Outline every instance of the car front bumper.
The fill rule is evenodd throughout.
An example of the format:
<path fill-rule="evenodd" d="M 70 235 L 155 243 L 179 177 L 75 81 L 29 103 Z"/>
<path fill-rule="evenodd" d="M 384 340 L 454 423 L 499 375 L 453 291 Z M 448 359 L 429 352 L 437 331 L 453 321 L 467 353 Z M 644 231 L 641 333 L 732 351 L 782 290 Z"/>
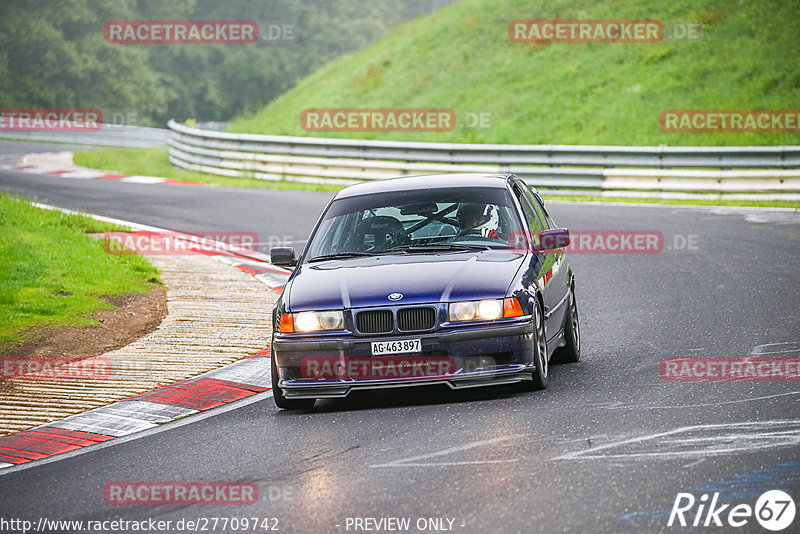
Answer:
<path fill-rule="evenodd" d="M 514 383 L 531 379 L 531 374 L 535 367 L 531 356 L 533 325 L 529 317 L 509 323 L 453 328 L 428 333 L 373 337 L 348 336 L 303 336 L 276 334 L 273 340 L 272 354 L 280 376 L 278 385 L 287 399 L 320 398 L 344 398 L 354 390 L 364 390 L 444 384 L 453 389 L 460 389 Z M 420 338 L 422 349 L 419 353 L 371 356 L 372 341 L 386 341 Z M 308 372 L 312 361 L 318 370 L 320 361 L 332 369 L 368 369 L 370 364 L 380 369 L 388 369 L 383 365 L 392 362 L 402 372 L 375 377 L 371 372 L 331 374 L 314 376 Z M 430 363 L 429 370 L 447 369 L 445 373 L 434 372 L 421 375 L 407 371 Z"/>

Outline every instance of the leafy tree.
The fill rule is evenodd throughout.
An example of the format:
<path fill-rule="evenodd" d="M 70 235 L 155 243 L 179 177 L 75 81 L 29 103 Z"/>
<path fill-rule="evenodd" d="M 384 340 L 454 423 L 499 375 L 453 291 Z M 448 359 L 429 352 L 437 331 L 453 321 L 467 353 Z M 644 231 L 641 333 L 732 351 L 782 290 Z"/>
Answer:
<path fill-rule="evenodd" d="M 340 55 L 363 47 L 386 33 L 395 25 L 454 0 L 409 0 L 405 2 L 386 0 L 233 0 L 222 2 L 207 0 L 31 0 L 21 3 L 6 0 L 0 4 L 0 107 L 80 107 L 126 109 L 135 112 L 141 124 L 163 125 L 169 118 L 208 120 L 225 120 L 244 112 L 254 112 L 293 86 L 303 76 Z M 257 22 L 289 24 L 294 28 L 294 41 L 281 44 L 109 44 L 103 39 L 103 26 L 108 20 L 253 20 Z"/>

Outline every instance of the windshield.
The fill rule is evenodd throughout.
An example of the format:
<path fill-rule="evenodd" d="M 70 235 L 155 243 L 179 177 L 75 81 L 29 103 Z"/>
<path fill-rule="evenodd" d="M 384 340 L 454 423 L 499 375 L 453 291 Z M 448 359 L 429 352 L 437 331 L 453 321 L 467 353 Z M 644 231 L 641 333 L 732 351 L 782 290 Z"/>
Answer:
<path fill-rule="evenodd" d="M 509 236 L 522 230 L 509 193 L 503 188 L 447 188 L 396 192 L 339 199 L 333 202 L 324 217 L 309 246 L 305 261 L 319 261 L 328 259 L 380 254 L 446 251 L 466 251 L 474 249 L 507 249 Z"/>

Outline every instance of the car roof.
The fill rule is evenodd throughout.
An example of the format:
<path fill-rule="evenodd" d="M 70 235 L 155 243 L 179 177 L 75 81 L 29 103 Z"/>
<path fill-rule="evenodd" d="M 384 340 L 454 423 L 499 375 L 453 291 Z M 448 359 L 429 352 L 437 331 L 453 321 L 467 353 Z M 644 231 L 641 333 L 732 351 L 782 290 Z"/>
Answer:
<path fill-rule="evenodd" d="M 369 194 L 410 190 L 461 187 L 483 187 L 504 188 L 510 175 L 503 174 L 454 173 L 452 174 L 437 174 L 392 178 L 361 183 L 349 186 L 339 191 L 335 198 L 338 199 Z"/>

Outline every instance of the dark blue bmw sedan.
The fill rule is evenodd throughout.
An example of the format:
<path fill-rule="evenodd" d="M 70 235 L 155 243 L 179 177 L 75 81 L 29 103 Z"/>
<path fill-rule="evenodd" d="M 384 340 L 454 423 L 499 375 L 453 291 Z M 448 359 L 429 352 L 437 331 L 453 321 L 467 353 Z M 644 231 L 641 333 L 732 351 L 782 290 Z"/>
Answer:
<path fill-rule="evenodd" d="M 279 408 L 310 408 L 318 398 L 343 398 L 356 389 L 396 388 L 439 383 L 456 389 L 514 383 L 531 390 L 546 388 L 551 358 L 570 363 L 580 358 L 580 334 L 573 273 L 563 250 L 569 245 L 569 231 L 554 224 L 538 194 L 513 174 L 450 174 L 398 178 L 355 185 L 341 190 L 325 209 L 299 259 L 292 248 L 272 249 L 272 263 L 294 269 L 273 312 L 272 379 L 274 398 Z"/>

